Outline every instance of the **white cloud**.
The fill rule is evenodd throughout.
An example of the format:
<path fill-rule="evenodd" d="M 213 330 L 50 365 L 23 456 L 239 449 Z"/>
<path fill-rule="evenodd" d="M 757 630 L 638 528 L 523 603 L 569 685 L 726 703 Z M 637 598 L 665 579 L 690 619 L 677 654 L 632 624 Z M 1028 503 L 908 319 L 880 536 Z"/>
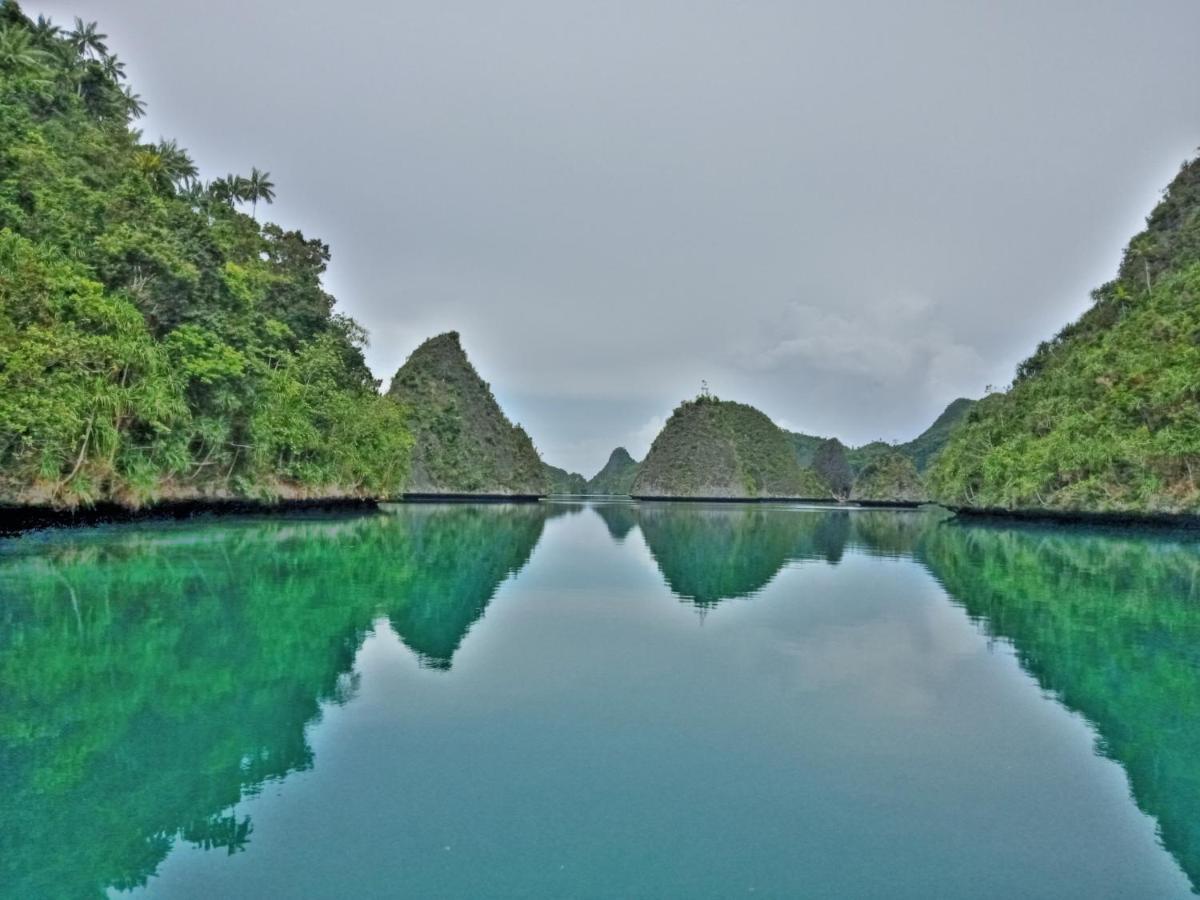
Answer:
<path fill-rule="evenodd" d="M 908 383 L 912 388 L 940 391 L 964 384 L 977 374 L 981 377 L 985 364 L 977 349 L 958 340 L 942 322 L 938 307 L 928 299 L 907 294 L 883 301 L 864 302 L 853 310 L 827 309 L 809 303 L 791 302 L 783 313 L 765 324 L 755 338 L 737 347 L 735 364 L 751 372 L 770 373 L 793 368 L 865 379 L 880 384 Z"/>

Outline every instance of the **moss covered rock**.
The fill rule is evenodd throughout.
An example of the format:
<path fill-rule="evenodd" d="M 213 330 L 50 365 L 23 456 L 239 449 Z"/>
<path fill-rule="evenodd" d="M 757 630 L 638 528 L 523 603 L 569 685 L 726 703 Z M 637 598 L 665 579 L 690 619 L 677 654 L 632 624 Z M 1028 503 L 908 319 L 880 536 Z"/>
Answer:
<path fill-rule="evenodd" d="M 741 498 L 752 499 L 785 498 L 828 498 L 831 492 L 812 470 L 800 465 L 788 435 L 759 410 L 747 405 L 703 396 L 679 405 L 655 440 L 632 485 L 632 495 L 642 497 Z"/>
<path fill-rule="evenodd" d="M 864 466 L 855 479 L 851 493 L 851 499 L 876 502 L 896 502 L 905 503 L 926 501 L 928 497 L 923 481 L 913 461 L 900 451 L 893 451 L 874 458 Z"/>
<path fill-rule="evenodd" d="M 430 339 L 417 348 L 397 372 L 388 393 L 408 409 L 414 444 L 408 488 L 409 493 L 454 494 L 540 495 L 548 492 L 544 466 L 527 432 L 507 419 L 487 384 L 480 377 L 465 354 L 457 332 L 449 332 Z"/>
<path fill-rule="evenodd" d="M 612 451 L 604 467 L 588 482 L 587 493 L 597 495 L 629 495 L 640 467 L 624 447 L 618 447 Z"/>

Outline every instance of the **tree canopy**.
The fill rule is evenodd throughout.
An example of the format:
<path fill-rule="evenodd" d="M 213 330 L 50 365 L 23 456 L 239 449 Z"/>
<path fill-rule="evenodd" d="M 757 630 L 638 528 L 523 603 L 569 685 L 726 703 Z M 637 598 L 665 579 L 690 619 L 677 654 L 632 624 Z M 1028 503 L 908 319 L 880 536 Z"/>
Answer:
<path fill-rule="evenodd" d="M 163 498 L 332 496 L 396 494 L 404 482 L 410 443 L 401 406 L 383 397 L 362 356 L 367 334 L 356 322 L 338 313 L 321 280 L 330 256 L 325 243 L 255 218 L 257 202 L 274 200 L 275 183 L 260 169 L 203 183 L 196 162 L 172 139 L 149 142 L 132 124 L 145 110 L 98 25 L 77 19 L 70 29 L 27 17 L 12 0 L 0 3 L 0 473 L 0 501 L 70 505 L 105 500 L 135 506 Z M 236 207 L 250 202 L 251 216 Z"/>

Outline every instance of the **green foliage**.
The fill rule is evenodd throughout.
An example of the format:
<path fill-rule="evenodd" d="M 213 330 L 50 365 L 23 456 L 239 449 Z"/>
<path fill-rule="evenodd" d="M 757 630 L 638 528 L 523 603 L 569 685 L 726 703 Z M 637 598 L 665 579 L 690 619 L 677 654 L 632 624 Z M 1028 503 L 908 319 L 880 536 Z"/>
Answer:
<path fill-rule="evenodd" d="M 811 467 L 817 448 L 824 442 L 825 438 L 801 433 L 785 432 L 791 442 L 798 461 L 802 467 Z"/>
<path fill-rule="evenodd" d="M 228 204 L 197 184 L 195 163 L 173 140 L 148 144 L 130 125 L 141 104 L 123 84 L 124 71 L 95 24 L 78 21 L 66 32 L 44 19 L 31 23 L 10 0 L 0 22 L 0 473 L 0 502 L 72 505 L 109 501 L 135 506 L 165 498 L 394 494 L 403 486 L 408 442 L 400 411 L 382 397 L 362 358 L 365 333 L 352 321 L 332 314 L 333 301 L 320 284 L 329 257 L 327 246 L 244 215 L 231 205 L 236 199 L 271 202 L 275 186 L 256 168 Z"/>
<path fill-rule="evenodd" d="M 415 441 L 409 490 L 414 493 L 542 495 L 548 491 L 544 466 L 532 441 L 521 426 L 509 423 L 487 384 L 481 379 L 465 355 L 456 331 L 431 338 L 413 352 L 392 380 L 388 395 L 404 404 L 410 412 Z"/>
<path fill-rule="evenodd" d="M 634 496 L 685 497 L 828 498 L 830 490 L 814 472 L 799 465 L 788 436 L 763 413 L 748 405 L 702 396 L 692 401 L 685 401 L 673 413 L 642 462 L 632 487 Z"/>
<path fill-rule="evenodd" d="M 579 495 L 587 493 L 587 481 L 580 473 L 570 473 L 563 469 L 555 467 L 543 462 L 542 466 L 548 494 Z"/>
<path fill-rule="evenodd" d="M 829 488 L 835 498 L 842 500 L 848 498 L 854 478 L 847 456 L 845 447 L 835 438 L 830 438 L 819 445 L 814 453 L 812 466 L 813 470 Z"/>
<path fill-rule="evenodd" d="M 640 469 L 640 464 L 632 458 L 624 447 L 614 449 L 605 465 L 587 484 L 586 490 L 589 495 L 630 495 L 634 482 Z"/>
<path fill-rule="evenodd" d="M 963 527 L 954 523 L 928 531 L 917 554 L 990 638 L 1010 642 L 1021 664 L 1047 693 L 1087 719 L 1097 733 L 1097 751 L 1121 764 L 1128 778 L 1132 797 L 1142 810 L 1155 818 L 1160 839 L 1196 886 L 1200 885 L 1200 674 L 1196 649 L 1200 644 L 1200 555 L 1195 539 L 1176 534 L 1122 530 Z"/>
<path fill-rule="evenodd" d="M 314 764 L 305 728 L 320 716 L 323 704 L 341 703 L 354 694 L 354 654 L 381 616 L 426 667 L 447 670 L 457 649 L 504 579 L 525 565 L 553 508 L 535 504 L 513 508 L 404 506 L 388 514 L 357 517 L 291 517 L 260 521 L 241 518 L 217 524 L 164 523 L 30 535 L 0 546 L 0 582 L 5 585 L 0 624 L 0 784 L 6 804 L 6 825 L 0 832 L 0 882 L 6 897 L 86 899 L 145 884 L 175 843 L 188 842 L 233 853 L 246 849 L 255 824 L 244 815 L 231 819 L 229 809 L 267 783 Z"/>
<path fill-rule="evenodd" d="M 1130 241 L 1118 278 L 1095 292 L 1096 305 L 1021 365 L 1011 390 L 991 395 L 974 408 L 934 467 L 930 483 L 937 498 L 951 505 L 1008 509 L 1049 509 L 1090 511 L 1200 513 L 1200 258 L 1200 162 L 1186 164 L 1150 218 L 1146 230 Z"/>
<path fill-rule="evenodd" d="M 975 405 L 976 401 L 965 398 L 958 398 L 948 405 L 929 428 L 911 441 L 898 445 L 894 448 L 912 460 L 918 472 L 925 472 Z"/>
<path fill-rule="evenodd" d="M 922 479 L 911 459 L 897 450 L 875 457 L 864 466 L 854 479 L 850 497 L 855 500 L 877 501 L 922 502 L 928 499 Z"/>
<path fill-rule="evenodd" d="M 920 473 L 925 471 L 973 406 L 976 401 L 964 398 L 960 398 L 953 401 L 926 430 L 911 441 L 894 445 L 878 440 L 859 447 L 846 447 L 846 456 L 852 471 L 857 475 L 869 464 L 896 451 L 910 458 Z M 816 451 L 826 439 L 818 436 L 787 432 L 801 466 L 812 466 Z"/>

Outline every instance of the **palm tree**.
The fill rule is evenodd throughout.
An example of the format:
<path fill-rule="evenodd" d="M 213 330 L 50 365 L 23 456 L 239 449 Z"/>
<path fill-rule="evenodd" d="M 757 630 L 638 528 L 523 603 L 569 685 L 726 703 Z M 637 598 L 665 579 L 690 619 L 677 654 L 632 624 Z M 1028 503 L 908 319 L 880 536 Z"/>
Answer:
<path fill-rule="evenodd" d="M 173 184 L 178 184 L 195 179 L 198 174 L 198 169 L 186 151 L 178 146 L 176 140 L 160 140 L 155 151 L 162 161 L 164 171 Z"/>
<path fill-rule="evenodd" d="M 75 28 L 66 34 L 68 40 L 80 56 L 98 59 L 104 59 L 109 51 L 105 42 L 108 35 L 98 32 L 98 22 L 84 23 L 80 17 L 75 17 Z"/>
<path fill-rule="evenodd" d="M 178 187 L 178 195 L 182 198 L 187 200 L 194 206 L 201 206 L 206 197 L 211 196 L 209 192 L 198 178 L 194 177 L 185 177 Z"/>
<path fill-rule="evenodd" d="M 0 26 L 0 68 L 21 73 L 27 73 L 42 69 L 48 60 L 48 54 L 34 46 L 29 30 L 13 26 Z"/>
<path fill-rule="evenodd" d="M 101 64 L 102 69 L 107 77 L 109 77 L 112 81 L 117 82 L 125 78 L 125 64 L 119 60 L 116 54 L 104 58 Z"/>
<path fill-rule="evenodd" d="M 137 119 L 143 117 L 145 114 L 146 107 L 140 96 L 132 91 L 127 85 L 122 91 L 127 114 L 132 118 Z"/>
<path fill-rule="evenodd" d="M 246 179 L 241 176 L 230 174 L 222 178 L 213 179 L 208 188 L 208 192 L 213 198 L 224 202 L 231 206 L 249 199 Z"/>
<path fill-rule="evenodd" d="M 167 170 L 164 159 L 154 149 L 144 149 L 136 152 L 133 159 L 135 167 L 158 189 L 165 192 L 174 186 Z"/>
<path fill-rule="evenodd" d="M 229 181 L 225 178 L 218 177 L 209 182 L 206 188 L 206 192 L 212 199 L 232 205 L 233 201 L 232 191 L 232 187 Z"/>
<path fill-rule="evenodd" d="M 245 199 L 249 199 L 252 203 L 252 215 L 256 220 L 256 209 L 257 203 L 260 199 L 269 204 L 275 199 L 274 184 L 270 180 L 269 172 L 263 172 L 252 166 L 250 177 L 244 181 L 245 187 Z"/>
<path fill-rule="evenodd" d="M 32 26 L 32 32 L 36 38 L 44 43 L 56 38 L 61 34 L 61 30 L 58 26 L 53 24 L 50 18 L 39 15 Z"/>

